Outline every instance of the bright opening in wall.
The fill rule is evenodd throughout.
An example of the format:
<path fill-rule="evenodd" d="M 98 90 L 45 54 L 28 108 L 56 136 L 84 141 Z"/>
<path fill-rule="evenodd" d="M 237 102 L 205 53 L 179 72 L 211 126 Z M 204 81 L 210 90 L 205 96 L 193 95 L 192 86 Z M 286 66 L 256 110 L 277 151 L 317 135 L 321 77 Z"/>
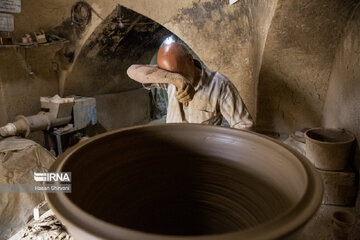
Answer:
<path fill-rule="evenodd" d="M 172 44 L 170 43 L 175 42 L 175 40 L 173 36 L 171 36 L 167 37 L 164 41 L 163 44 Z"/>

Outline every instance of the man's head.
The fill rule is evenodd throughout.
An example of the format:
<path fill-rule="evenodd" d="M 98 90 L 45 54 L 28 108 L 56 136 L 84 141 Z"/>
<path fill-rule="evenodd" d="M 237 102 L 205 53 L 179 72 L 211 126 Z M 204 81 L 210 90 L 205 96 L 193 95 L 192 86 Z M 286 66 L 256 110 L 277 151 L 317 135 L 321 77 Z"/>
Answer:
<path fill-rule="evenodd" d="M 178 43 L 174 42 L 169 44 L 164 44 L 159 50 L 157 60 L 157 64 L 159 68 L 169 71 L 178 73 L 182 75 L 191 81 L 192 81 L 195 76 L 195 69 L 194 60 L 192 56 L 186 48 L 186 47 Z"/>

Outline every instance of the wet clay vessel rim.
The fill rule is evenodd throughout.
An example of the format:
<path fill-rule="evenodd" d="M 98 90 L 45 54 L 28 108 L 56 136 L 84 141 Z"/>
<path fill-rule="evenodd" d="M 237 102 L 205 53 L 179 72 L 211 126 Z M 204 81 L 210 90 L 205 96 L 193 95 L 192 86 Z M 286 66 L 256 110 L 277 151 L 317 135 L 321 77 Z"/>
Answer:
<path fill-rule="evenodd" d="M 349 131 L 344 129 L 330 128 L 324 128 L 318 127 L 320 128 L 313 128 L 306 130 L 304 136 L 305 134 L 305 139 L 306 139 L 313 142 L 324 144 L 334 145 L 339 144 L 344 144 L 353 142 L 355 139 L 355 138 L 354 134 Z M 346 141 L 340 141 L 334 142 L 322 141 L 309 137 L 308 134 L 310 131 L 314 131 L 315 130 L 328 130 L 341 132 L 345 132 L 351 139 L 350 139 Z"/>
<path fill-rule="evenodd" d="M 71 224 L 86 233 L 100 237 L 100 233 L 107 232 L 102 237 L 106 235 L 106 239 L 119 239 L 123 236 L 127 236 L 127 239 L 141 240 L 143 239 L 150 240 L 179 239 L 196 240 L 205 239 L 209 240 L 222 239 L 236 239 L 240 238 L 263 239 L 271 239 L 290 234 L 300 227 L 315 213 L 321 202 L 323 189 L 321 177 L 316 171 L 315 167 L 302 155 L 274 139 L 256 133 L 222 127 L 197 124 L 180 124 L 176 123 L 172 124 L 145 125 L 115 130 L 98 135 L 73 147 L 67 151 L 59 158 L 58 158 L 49 171 L 60 171 L 65 163 L 75 151 L 83 147 L 89 143 L 110 135 L 141 128 L 167 128 L 171 129 L 186 128 L 191 128 L 207 130 L 222 133 L 227 133 L 239 136 L 244 135 L 255 138 L 259 140 L 271 142 L 271 144 L 278 145 L 298 159 L 301 163 L 307 176 L 309 186 L 299 202 L 283 214 L 272 220 L 250 229 L 214 235 L 188 236 L 180 236 L 153 234 L 130 229 L 108 223 L 93 216 L 87 213 L 74 204 L 64 193 L 60 193 L 52 194 L 46 193 L 46 198 L 48 203 L 57 216 L 61 219 L 70 219 Z"/>
<path fill-rule="evenodd" d="M 71 218 L 80 214 L 84 217 L 91 218 L 90 222 L 94 221 L 98 224 L 106 226 L 109 231 L 113 232 L 113 231 L 128 235 L 133 235 L 135 239 L 150 239 L 148 236 L 155 236 L 151 239 L 180 239 L 179 236 L 174 236 L 150 234 L 128 229 L 110 224 L 111 223 L 106 223 L 84 212 L 76 206 L 63 194 L 47 194 L 47 198 L 51 206 L 51 200 L 54 200 L 54 204 L 62 205 L 60 199 L 64 202 L 71 205 L 76 214 L 67 213 Z M 200 239 L 206 237 L 206 239 L 217 239 L 220 235 L 222 239 L 231 239 L 234 237 L 246 236 L 253 237 L 259 235 L 258 228 L 260 227 L 268 226 L 268 230 L 276 236 L 280 234 L 284 235 L 284 229 L 276 231 L 278 234 L 271 228 L 274 228 L 274 223 L 278 222 L 278 218 L 277 220 L 270 221 L 251 230 L 247 230 L 217 235 L 209 235 L 189 237 L 187 235 L 186 239 Z M 302 211 L 304 214 L 296 214 L 292 213 L 292 215 L 296 215 L 300 217 L 293 221 L 293 225 L 299 226 L 313 215 L 306 212 L 316 209 L 319 205 L 321 198 L 321 194 L 315 195 L 315 200 L 318 200 L 309 205 L 307 211 Z M 149 126 L 149 125 L 117 130 L 100 135 L 89 140 L 87 143 L 91 142 L 103 137 L 125 131 L 138 128 L 163 127 L 167 127 L 170 125 L 179 125 L 175 127 L 184 127 L 183 124 L 168 124 L 166 125 L 155 125 Z M 55 165 L 53 166 L 51 171 L 58 170 L 64 165 L 63 163 L 71 156 L 71 152 L 85 145 L 86 143 L 80 145 L 75 147 L 70 151 L 59 159 Z M 322 188 L 321 181 L 318 175 L 311 176 L 311 175 L 307 175 L 317 187 L 316 189 L 318 193 L 322 193 Z M 301 162 L 302 162 L 309 172 L 313 167 L 307 161 L 303 162 L 303 157 Z M 80 223 L 74 224 L 83 229 L 84 222 L 79 217 Z M 289 225 L 289 221 L 282 221 L 282 224 L 276 224 L 280 226 Z M 227 128 L 221 128 L 220 131 L 238 131 L 236 130 L 230 130 Z M 209 128 L 209 126 L 200 125 L 196 128 Z M 289 151 L 301 158 L 302 156 L 286 148 Z M 272 139 L 266 137 L 266 139 L 281 145 Z M 302 209 L 303 206 L 297 206 L 298 210 Z M 56 213 L 65 218 L 63 215 L 56 211 Z M 263 239 L 262 237 L 252 238 L 253 239 Z M 271 237 L 266 233 L 265 238 Z M 305 199 L 308 203 L 311 199 Z M 114 234 L 112 239 L 116 239 Z M 300 219 L 301 215 L 305 215 Z M 95 231 L 91 231 L 93 235 Z M 220 128 L 210 126 L 213 128 Z M 245 234 L 245 233 L 249 233 L 251 235 Z M 238 235 L 243 232 L 244 234 Z M 313 190 L 310 192 L 314 192 L 314 188 Z M 187 124 L 188 127 L 190 124 Z"/>

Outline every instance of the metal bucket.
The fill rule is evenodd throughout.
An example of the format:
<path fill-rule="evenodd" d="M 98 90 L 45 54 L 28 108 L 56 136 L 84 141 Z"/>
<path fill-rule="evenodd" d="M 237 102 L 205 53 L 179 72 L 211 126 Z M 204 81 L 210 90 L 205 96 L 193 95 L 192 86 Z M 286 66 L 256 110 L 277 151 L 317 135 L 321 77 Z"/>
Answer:
<path fill-rule="evenodd" d="M 318 128 L 313 128 L 305 131 L 306 147 L 306 155 L 309 160 L 314 164 L 316 168 L 327 170 L 342 170 L 347 166 L 352 146 L 355 139 L 354 135 L 350 132 L 342 129 Z"/>
<path fill-rule="evenodd" d="M 194 240 L 265 239 L 294 239 L 295 236 L 316 211 L 322 199 L 322 184 L 320 176 L 310 162 L 300 154 L 269 138 L 250 132 L 206 125 L 184 124 L 168 124 L 164 125 L 151 125 L 122 129 L 99 135 L 79 144 L 60 157 L 49 171 L 72 172 L 72 193 L 45 194 L 51 208 L 64 224 L 75 239 L 169 240 L 174 239 Z"/>

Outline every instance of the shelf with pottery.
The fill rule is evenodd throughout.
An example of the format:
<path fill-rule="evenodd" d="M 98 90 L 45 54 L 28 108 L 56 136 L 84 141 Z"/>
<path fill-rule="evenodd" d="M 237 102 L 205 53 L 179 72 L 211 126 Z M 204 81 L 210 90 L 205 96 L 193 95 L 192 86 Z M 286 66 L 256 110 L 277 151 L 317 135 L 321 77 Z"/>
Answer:
<path fill-rule="evenodd" d="M 20 47 L 25 48 L 29 48 L 45 46 L 60 44 L 65 44 L 71 41 L 64 39 L 63 40 L 53 41 L 52 42 L 40 43 L 35 42 L 31 43 L 19 43 L 8 45 L 0 45 L 0 48 L 18 48 Z"/>

